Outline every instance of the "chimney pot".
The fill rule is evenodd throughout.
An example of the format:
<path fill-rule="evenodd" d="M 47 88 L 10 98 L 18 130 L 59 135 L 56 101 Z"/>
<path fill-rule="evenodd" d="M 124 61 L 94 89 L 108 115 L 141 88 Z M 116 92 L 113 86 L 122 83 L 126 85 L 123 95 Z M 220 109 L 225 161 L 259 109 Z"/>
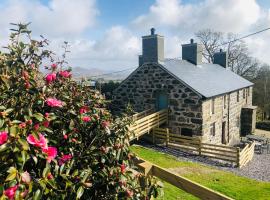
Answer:
<path fill-rule="evenodd" d="M 190 39 L 190 43 L 193 44 L 194 43 L 194 39 Z"/>
<path fill-rule="evenodd" d="M 155 33 L 155 28 L 151 28 L 151 35 L 154 35 Z"/>
<path fill-rule="evenodd" d="M 222 48 L 221 50 L 220 48 L 220 52 L 223 52 Z"/>

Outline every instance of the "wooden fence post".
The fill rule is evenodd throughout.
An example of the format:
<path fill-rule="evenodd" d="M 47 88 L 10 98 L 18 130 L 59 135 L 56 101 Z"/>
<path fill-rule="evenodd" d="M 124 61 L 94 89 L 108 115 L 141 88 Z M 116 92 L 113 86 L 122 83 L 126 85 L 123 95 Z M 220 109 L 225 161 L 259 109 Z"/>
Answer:
<path fill-rule="evenodd" d="M 166 128 L 166 147 L 168 147 L 169 139 L 169 130 L 170 129 Z"/>
<path fill-rule="evenodd" d="M 155 127 L 152 131 L 152 143 L 155 144 Z"/>
<path fill-rule="evenodd" d="M 199 152 L 199 156 L 201 156 L 201 152 L 202 146 L 201 140 L 199 140 L 199 146 L 198 150 Z"/>
<path fill-rule="evenodd" d="M 237 147 L 237 167 L 241 167 L 240 164 L 240 149 L 241 148 Z"/>

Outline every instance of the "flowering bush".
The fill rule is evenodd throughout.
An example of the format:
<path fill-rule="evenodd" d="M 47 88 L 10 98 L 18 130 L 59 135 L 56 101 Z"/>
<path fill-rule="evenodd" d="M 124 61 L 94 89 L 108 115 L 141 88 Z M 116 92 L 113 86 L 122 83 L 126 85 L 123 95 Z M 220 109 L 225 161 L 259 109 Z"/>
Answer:
<path fill-rule="evenodd" d="M 71 71 L 65 69 L 65 61 L 59 61 L 55 62 L 52 57 L 52 52 L 46 49 L 48 42 L 44 37 L 39 41 L 31 39 L 31 34 L 26 25 L 18 24 L 10 36 L 10 43 L 5 53 L 0 52 L 0 171 L 0 199 L 116 199 L 144 199 L 151 195 L 142 190 L 140 183 L 142 175 L 134 172 L 132 160 L 133 156 L 128 147 L 127 126 L 130 122 L 128 118 L 114 119 L 106 109 L 104 101 L 98 93 L 73 81 Z M 45 59 L 54 62 L 48 68 L 51 72 L 43 78 L 39 69 Z M 152 187 L 149 191 L 154 191 Z"/>

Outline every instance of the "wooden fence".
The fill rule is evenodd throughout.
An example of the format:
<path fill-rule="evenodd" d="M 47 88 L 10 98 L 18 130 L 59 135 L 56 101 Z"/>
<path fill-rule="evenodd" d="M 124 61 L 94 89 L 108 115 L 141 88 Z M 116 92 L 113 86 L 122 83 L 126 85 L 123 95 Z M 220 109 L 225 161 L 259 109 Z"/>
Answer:
<path fill-rule="evenodd" d="M 233 199 L 213 190 L 199 184 L 188 179 L 163 168 L 141 159 L 139 159 L 136 164 L 141 172 L 145 174 L 146 176 L 151 175 L 159 178 L 166 182 L 167 182 L 199 198 L 203 200 L 233 200 Z"/>
<path fill-rule="evenodd" d="M 248 163 L 253 157 L 255 143 L 247 144 L 241 152 L 239 147 L 233 147 L 222 145 L 218 145 L 207 143 L 203 143 L 200 138 L 184 136 L 179 135 L 170 133 L 169 129 L 155 128 L 153 131 L 153 143 L 160 141 L 165 142 L 168 147 L 176 149 L 188 151 L 194 154 L 205 156 L 215 159 L 221 160 L 229 162 L 236 163 L 238 167 L 242 167 Z"/>
<path fill-rule="evenodd" d="M 255 142 L 252 143 L 247 145 L 246 145 L 244 149 L 239 153 L 239 166 L 240 168 L 244 166 L 251 160 L 252 160 L 254 154 Z"/>
<path fill-rule="evenodd" d="M 152 114 L 156 111 L 153 109 L 149 109 L 142 112 L 138 113 L 137 113 L 133 115 L 132 116 L 133 120 L 135 121 L 147 116 L 148 115 Z"/>
<path fill-rule="evenodd" d="M 142 135 L 148 133 L 154 128 L 158 127 L 162 124 L 166 123 L 168 120 L 168 110 L 166 109 L 159 111 L 146 116 L 139 119 L 134 122 L 134 124 L 129 127 L 130 139 L 130 141 L 141 136 Z"/>

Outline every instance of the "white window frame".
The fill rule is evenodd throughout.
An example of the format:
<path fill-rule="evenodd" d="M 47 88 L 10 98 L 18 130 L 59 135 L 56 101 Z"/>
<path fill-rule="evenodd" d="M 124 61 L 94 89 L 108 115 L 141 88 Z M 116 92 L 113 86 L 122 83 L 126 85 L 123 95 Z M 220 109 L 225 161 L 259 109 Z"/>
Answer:
<path fill-rule="evenodd" d="M 210 134 L 211 136 L 215 136 L 216 130 L 216 123 L 214 122 L 210 124 Z"/>
<path fill-rule="evenodd" d="M 212 98 L 210 101 L 210 115 L 216 114 L 215 113 L 215 98 Z"/>

